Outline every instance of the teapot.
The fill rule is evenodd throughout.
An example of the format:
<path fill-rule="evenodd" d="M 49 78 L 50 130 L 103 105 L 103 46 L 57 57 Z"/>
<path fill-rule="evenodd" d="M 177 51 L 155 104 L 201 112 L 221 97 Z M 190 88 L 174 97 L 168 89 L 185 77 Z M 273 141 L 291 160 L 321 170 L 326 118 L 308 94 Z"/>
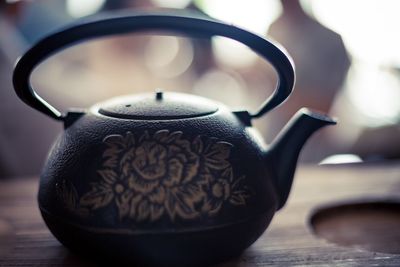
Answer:
<path fill-rule="evenodd" d="M 280 104 L 291 94 L 295 80 L 294 66 L 289 56 L 278 44 L 240 28 L 206 17 L 195 16 L 181 12 L 163 11 L 134 13 L 87 20 L 65 28 L 42 39 L 27 51 L 16 63 L 13 76 L 15 92 L 23 102 L 50 117 L 63 123 L 65 128 L 52 147 L 41 175 L 38 199 L 41 214 L 50 231 L 64 245 L 74 251 L 98 259 L 134 263 L 141 265 L 183 265 L 214 264 L 237 256 L 252 244 L 267 228 L 275 212 L 283 207 L 288 198 L 300 150 L 310 135 L 323 126 L 335 124 L 335 120 L 325 115 L 303 108 L 289 122 L 271 145 L 267 146 L 252 125 L 252 120 L 260 117 Z M 195 95 L 162 91 L 119 97 L 97 104 L 86 110 L 70 110 L 64 114 L 39 96 L 30 84 L 30 75 L 36 65 L 57 51 L 82 41 L 103 36 L 152 30 L 181 34 L 194 37 L 224 36 L 246 45 L 270 63 L 277 72 L 278 81 L 274 92 L 255 113 L 244 110 L 232 111 L 223 104 Z"/>

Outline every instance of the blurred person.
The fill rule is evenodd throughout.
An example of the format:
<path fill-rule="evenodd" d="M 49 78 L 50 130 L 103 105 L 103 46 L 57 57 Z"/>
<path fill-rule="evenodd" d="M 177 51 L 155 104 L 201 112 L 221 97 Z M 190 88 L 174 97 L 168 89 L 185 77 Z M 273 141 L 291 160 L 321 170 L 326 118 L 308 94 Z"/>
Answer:
<path fill-rule="evenodd" d="M 268 134 L 274 137 L 277 133 L 296 111 L 302 107 L 307 107 L 328 113 L 330 110 L 335 97 L 341 88 L 350 65 L 350 60 L 343 43 L 342 38 L 338 34 L 323 26 L 305 13 L 298 0 L 281 0 L 283 11 L 281 15 L 270 27 L 268 34 L 286 48 L 289 53 L 293 58 L 296 68 L 296 82 L 294 90 L 288 100 L 280 107 L 270 115 L 269 128 L 271 130 Z M 323 157 L 332 152 L 333 147 L 329 147 L 328 142 L 329 138 L 324 138 L 323 132 L 327 132 L 331 129 L 327 129 L 318 134 L 318 138 L 313 138 L 303 152 L 301 157 L 305 161 L 312 161 L 319 160 Z"/>
<path fill-rule="evenodd" d="M 58 123 L 50 120 L 45 116 L 36 112 L 21 102 L 14 92 L 11 79 L 12 77 L 13 66 L 16 60 L 28 46 L 25 39 L 17 28 L 17 25 L 20 21 L 20 16 L 25 10 L 25 3 L 21 2 L 10 4 L 1 2 L 0 7 L 0 35 L 2 36 L 0 42 L 0 178 L 14 176 L 38 174 L 51 144 L 61 127 Z"/>

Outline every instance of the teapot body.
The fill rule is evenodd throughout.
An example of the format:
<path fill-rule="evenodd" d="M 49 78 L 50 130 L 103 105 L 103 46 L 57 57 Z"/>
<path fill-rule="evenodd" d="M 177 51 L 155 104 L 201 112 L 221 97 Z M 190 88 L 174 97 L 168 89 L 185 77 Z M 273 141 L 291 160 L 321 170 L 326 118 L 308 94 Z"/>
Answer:
<path fill-rule="evenodd" d="M 95 106 L 66 128 L 52 148 L 41 176 L 39 195 L 39 206 L 45 221 L 55 236 L 68 247 L 83 253 L 100 252 L 105 256 L 138 262 L 160 264 L 203 263 L 214 263 L 237 255 L 251 244 L 264 232 L 278 206 L 278 198 L 272 174 L 265 163 L 265 146 L 254 129 L 245 124 L 227 108 L 220 105 L 217 111 L 207 115 L 182 119 L 154 119 L 149 120 L 118 118 L 102 115 Z"/>

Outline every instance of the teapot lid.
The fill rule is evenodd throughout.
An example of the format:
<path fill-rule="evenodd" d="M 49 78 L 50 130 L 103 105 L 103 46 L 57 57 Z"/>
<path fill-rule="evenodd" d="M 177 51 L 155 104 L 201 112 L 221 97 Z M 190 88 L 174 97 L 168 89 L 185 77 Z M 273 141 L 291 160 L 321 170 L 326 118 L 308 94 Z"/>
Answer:
<path fill-rule="evenodd" d="M 218 109 L 218 104 L 215 102 L 205 98 L 188 94 L 157 91 L 155 94 L 144 94 L 114 98 L 105 102 L 99 104 L 94 107 L 97 112 L 103 115 L 116 118 L 142 120 L 165 120 L 190 118 L 208 115 L 215 113 Z"/>

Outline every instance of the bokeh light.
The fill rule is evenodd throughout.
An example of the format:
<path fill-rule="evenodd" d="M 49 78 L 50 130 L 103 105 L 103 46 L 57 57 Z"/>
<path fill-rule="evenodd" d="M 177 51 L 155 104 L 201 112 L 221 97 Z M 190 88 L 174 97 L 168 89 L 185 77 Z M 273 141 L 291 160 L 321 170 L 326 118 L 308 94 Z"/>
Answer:
<path fill-rule="evenodd" d="M 100 10 L 103 5 L 105 4 L 106 0 L 83 0 L 85 1 L 79 0 L 67 0 L 66 2 L 66 6 L 67 12 L 71 17 L 77 18 L 87 16 L 95 13 Z"/>
<path fill-rule="evenodd" d="M 152 72 L 152 73 L 161 77 L 170 78 L 178 76 L 188 70 L 193 60 L 194 53 L 192 44 L 189 40 L 170 36 L 152 36 L 145 48 L 144 58 L 147 66 Z"/>
<path fill-rule="evenodd" d="M 400 7 L 400 1 L 394 0 L 387 0 L 383 1 L 377 0 L 352 1 L 342 0 L 329 0 L 323 1 L 309 0 L 313 14 L 320 22 L 342 35 L 347 48 L 354 58 L 389 65 L 400 65 L 400 53 L 397 52 L 400 45 L 400 35 L 395 33 L 399 31 L 400 19 L 399 13 Z"/>
<path fill-rule="evenodd" d="M 152 3 L 157 6 L 167 8 L 184 8 L 188 6 L 190 4 L 191 0 L 151 0 Z"/>
<path fill-rule="evenodd" d="M 219 101 L 235 109 L 236 109 L 246 104 L 247 95 L 245 82 L 239 77 L 224 71 L 217 69 L 211 69 L 200 77 L 194 86 L 193 91 L 196 94 Z"/>
<path fill-rule="evenodd" d="M 195 1 L 204 12 L 213 17 L 264 36 L 272 22 L 278 17 L 281 12 L 281 3 L 277 0 L 251 0 L 247 1 L 231 0 L 220 0 L 218 1 L 212 0 Z M 239 68 L 245 68 L 256 62 L 257 56 L 244 46 L 234 41 L 224 38 L 214 38 L 212 42 L 213 47 L 213 51 L 216 57 L 217 61 L 223 65 Z"/>
<path fill-rule="evenodd" d="M 353 60 L 346 84 L 344 99 L 350 103 L 353 109 L 344 111 L 344 113 L 352 112 L 357 118 L 354 122 L 369 127 L 379 127 L 385 125 L 397 123 L 400 119 L 400 78 L 396 70 L 400 65 L 400 35 L 396 33 L 400 24 L 400 17 L 397 13 L 400 9 L 400 1 L 392 0 L 381 1 L 377 0 L 353 1 L 339 0 L 320 1 L 309 0 L 304 2 L 315 17 L 322 23 L 340 34 Z"/>

